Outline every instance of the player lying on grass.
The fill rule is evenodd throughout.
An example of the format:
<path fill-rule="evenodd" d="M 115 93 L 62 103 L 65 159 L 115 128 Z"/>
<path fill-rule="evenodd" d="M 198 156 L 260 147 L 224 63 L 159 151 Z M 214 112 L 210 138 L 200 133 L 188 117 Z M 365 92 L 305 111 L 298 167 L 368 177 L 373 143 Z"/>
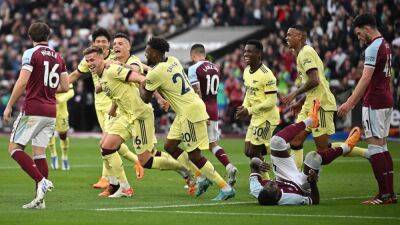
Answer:
<path fill-rule="evenodd" d="M 191 177 L 189 171 L 170 156 L 162 155 L 154 157 L 152 154 L 154 147 L 155 133 L 153 109 L 151 105 L 144 103 L 140 97 L 138 86 L 134 84 L 143 82 L 145 77 L 134 71 L 116 64 L 106 66 L 106 62 L 102 56 L 103 53 L 101 48 L 93 46 L 84 50 L 84 55 L 91 71 L 99 76 L 99 81 L 105 94 L 113 100 L 117 105 L 120 111 L 118 116 L 112 121 L 111 126 L 104 135 L 101 142 L 102 154 L 107 166 L 111 173 L 111 182 L 114 191 L 118 189 L 115 193 L 108 197 L 120 197 L 124 196 L 128 197 L 132 196 L 133 191 L 125 177 L 120 177 L 119 175 L 123 169 L 122 160 L 118 157 L 113 157 L 118 151 L 122 143 L 132 138 L 133 142 L 139 161 L 144 168 L 166 170 L 174 170 L 178 171 L 187 178 Z"/>
<path fill-rule="evenodd" d="M 306 156 L 304 162 L 304 168 L 301 173 L 297 168 L 293 156 L 290 155 L 290 141 L 299 133 L 308 127 L 314 128 L 318 127 L 319 119 L 318 120 L 319 102 L 318 100 L 314 102 L 312 110 L 307 118 L 304 120 L 286 127 L 271 138 L 271 152 L 272 168 L 276 178 L 275 181 L 269 180 L 262 180 L 260 172 L 265 171 L 270 168 L 257 158 L 252 158 L 251 167 L 252 173 L 250 176 L 250 193 L 257 198 L 261 205 L 304 205 L 319 204 L 319 193 L 317 183 L 318 173 L 322 165 L 326 165 L 330 163 L 335 159 L 341 155 L 349 153 L 354 147 L 360 139 L 361 132 L 358 126 L 351 131 L 346 141 L 339 147 L 309 152 Z"/>

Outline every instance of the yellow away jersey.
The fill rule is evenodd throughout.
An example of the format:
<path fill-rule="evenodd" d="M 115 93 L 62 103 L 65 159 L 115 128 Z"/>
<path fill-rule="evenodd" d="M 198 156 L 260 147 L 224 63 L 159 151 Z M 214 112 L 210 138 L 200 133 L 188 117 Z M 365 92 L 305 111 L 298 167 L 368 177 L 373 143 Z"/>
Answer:
<path fill-rule="evenodd" d="M 56 96 L 57 103 L 56 106 L 56 117 L 59 118 L 68 118 L 69 115 L 67 105 L 68 100 L 72 98 L 74 95 L 74 91 L 73 86 L 74 85 L 70 84 L 69 91 L 65 93 L 57 93 Z"/>
<path fill-rule="evenodd" d="M 270 69 L 263 64 L 258 70 L 253 73 L 250 73 L 250 66 L 247 66 L 244 72 L 243 76 L 244 82 L 246 89 L 246 93 L 244 101 L 243 106 L 249 110 L 249 112 L 252 116 L 250 124 L 254 126 L 258 126 L 268 120 L 271 125 L 278 125 L 280 120 L 279 111 L 277 105 L 277 86 L 276 79 L 274 75 Z"/>
<path fill-rule="evenodd" d="M 179 60 L 172 56 L 168 56 L 167 60 L 156 65 L 152 70 L 148 72 L 146 79 L 146 84 L 145 88 L 150 91 L 158 90 L 162 95 L 171 105 L 176 114 L 185 116 L 191 122 L 195 123 L 209 118 L 206 109 L 205 105 L 201 98 L 196 94 L 191 86 L 187 76 Z"/>
<path fill-rule="evenodd" d="M 311 109 L 314 99 L 318 98 L 321 103 L 321 107 L 326 111 L 337 111 L 335 96 L 330 92 L 329 84 L 324 75 L 324 66 L 322 61 L 315 50 L 309 45 L 305 45 L 300 51 L 297 57 L 296 61 L 298 73 L 303 84 L 308 81 L 308 77 L 306 73 L 309 70 L 315 68 L 318 70 L 319 81 L 320 81 L 319 85 L 313 89 L 306 92 L 306 100 L 303 106 Z"/>
<path fill-rule="evenodd" d="M 109 110 L 111 105 L 111 100 L 106 96 L 104 92 L 99 92 L 101 93 L 95 93 L 95 108 L 98 110 Z M 81 73 L 90 73 L 90 71 L 87 63 L 85 59 L 83 58 L 79 64 L 78 67 L 78 71 Z M 95 74 L 91 74 L 92 76 L 94 86 L 99 85 L 99 79 L 97 75 Z M 115 54 L 113 50 L 110 50 L 109 55 L 104 59 L 110 59 L 114 60 L 115 58 Z"/>
<path fill-rule="evenodd" d="M 103 73 L 98 77 L 100 77 L 99 81 L 103 89 L 103 92 L 118 105 L 119 112 L 124 116 L 126 116 L 130 122 L 138 118 L 142 119 L 146 118 L 153 113 L 153 109 L 150 103 L 146 105 L 141 99 L 139 90 L 136 85 L 132 82 L 127 82 L 126 80 L 128 75 L 130 74 L 131 70 L 116 64 L 111 64 L 108 68 L 104 68 Z"/>
<path fill-rule="evenodd" d="M 131 55 L 128 59 L 125 64 L 131 65 L 135 65 L 139 66 L 140 70 L 139 72 L 142 73 L 144 72 L 143 66 L 140 60 L 137 56 L 133 55 Z"/>

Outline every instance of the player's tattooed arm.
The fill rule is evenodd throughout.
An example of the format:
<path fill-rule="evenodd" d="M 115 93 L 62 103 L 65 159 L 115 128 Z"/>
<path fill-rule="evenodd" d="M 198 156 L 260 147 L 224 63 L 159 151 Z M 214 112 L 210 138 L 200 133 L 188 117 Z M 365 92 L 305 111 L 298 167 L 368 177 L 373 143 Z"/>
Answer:
<path fill-rule="evenodd" d="M 200 86 L 200 83 L 198 82 L 193 84 L 192 85 L 192 86 L 196 94 L 197 93 L 200 97 L 201 99 L 202 97 Z"/>
<path fill-rule="evenodd" d="M 306 72 L 308 77 L 308 81 L 295 91 L 289 94 L 285 97 L 282 100 L 283 103 L 288 105 L 289 104 L 295 99 L 295 97 L 301 94 L 305 93 L 314 88 L 318 86 L 320 81 L 318 76 L 318 72 L 317 68 L 314 68 L 310 69 Z"/>
<path fill-rule="evenodd" d="M 69 91 L 69 85 L 70 87 L 69 78 L 67 72 L 64 72 L 60 74 L 60 82 L 57 88 L 56 93 L 64 93 Z"/>
<path fill-rule="evenodd" d="M 82 73 L 81 73 L 77 70 L 74 71 L 70 74 L 68 75 L 69 79 L 69 83 L 73 83 L 78 79 L 81 77 Z"/>
<path fill-rule="evenodd" d="M 347 100 L 346 102 L 341 105 L 338 109 L 338 116 L 341 117 L 345 117 L 349 111 L 353 109 L 354 107 L 360 100 L 364 94 L 372 78 L 373 72 L 374 72 L 374 68 L 368 67 L 364 67 L 363 71 L 362 76 L 352 94 Z"/>
<path fill-rule="evenodd" d="M 309 182 L 311 190 L 310 198 L 312 199 L 312 203 L 315 204 L 319 204 L 320 200 L 320 197 L 318 188 L 317 183 L 318 179 L 318 175 L 314 170 L 310 169 L 308 177 L 307 176 L 307 181 Z"/>

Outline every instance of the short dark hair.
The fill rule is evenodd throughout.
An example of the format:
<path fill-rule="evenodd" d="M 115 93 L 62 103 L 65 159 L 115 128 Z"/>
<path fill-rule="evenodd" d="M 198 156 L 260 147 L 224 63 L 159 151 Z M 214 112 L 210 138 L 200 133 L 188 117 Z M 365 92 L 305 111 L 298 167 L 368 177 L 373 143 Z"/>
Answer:
<path fill-rule="evenodd" d="M 365 14 L 362 14 L 355 17 L 353 21 L 353 27 L 356 28 L 356 27 L 360 28 L 367 25 L 373 28 L 376 28 L 377 25 L 375 17 L 371 14 L 367 14 L 369 13 Z"/>
<path fill-rule="evenodd" d="M 200 44 L 194 44 L 191 48 L 190 52 L 194 51 L 201 54 L 205 55 L 205 49 L 204 45 Z"/>
<path fill-rule="evenodd" d="M 168 52 L 170 47 L 169 44 L 164 38 L 160 37 L 153 37 L 148 41 L 148 45 L 152 48 L 163 54 L 166 52 Z"/>
<path fill-rule="evenodd" d="M 246 42 L 246 45 L 253 45 L 257 48 L 256 49 L 262 52 L 263 50 L 263 46 L 261 42 L 257 40 L 253 39 L 249 40 Z"/>
<path fill-rule="evenodd" d="M 95 46 L 91 45 L 93 46 L 91 46 L 87 48 L 83 51 L 83 55 L 85 56 L 92 53 L 96 53 L 100 55 L 103 54 L 103 49 L 101 47 Z"/>
<path fill-rule="evenodd" d="M 305 26 L 304 26 L 300 24 L 297 24 L 293 25 L 289 28 L 292 28 L 302 32 L 303 33 L 307 34 L 307 30 L 306 30 Z"/>
<path fill-rule="evenodd" d="M 114 35 L 114 39 L 117 38 L 123 38 L 127 40 L 128 40 L 129 44 L 131 41 L 128 35 L 128 34 L 122 32 L 118 32 L 118 33 Z"/>
<path fill-rule="evenodd" d="M 262 190 L 261 190 L 258 196 L 258 201 L 260 205 L 276 205 L 278 201 L 277 201 L 276 197 L 276 193 L 275 192 L 271 192 L 265 189 L 264 189 Z"/>
<path fill-rule="evenodd" d="M 103 36 L 110 42 L 111 40 L 111 36 L 109 32 L 104 28 L 101 27 L 97 29 L 92 33 L 92 41 L 94 42 L 98 37 Z"/>
<path fill-rule="evenodd" d="M 50 34 L 50 30 L 49 26 L 45 23 L 41 22 L 35 22 L 31 24 L 28 30 L 28 34 L 32 41 L 35 42 L 47 42 L 49 38 Z"/>

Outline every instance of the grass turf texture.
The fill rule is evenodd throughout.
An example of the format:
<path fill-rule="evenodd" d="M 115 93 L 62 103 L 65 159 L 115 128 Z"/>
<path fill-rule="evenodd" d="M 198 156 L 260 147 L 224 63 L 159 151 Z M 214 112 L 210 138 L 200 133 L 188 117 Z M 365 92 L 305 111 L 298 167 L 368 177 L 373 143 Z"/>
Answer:
<path fill-rule="evenodd" d="M 187 196 L 184 187 L 184 181 L 176 173 L 168 171 L 146 170 L 144 179 L 138 182 L 135 177 L 133 167 L 129 162 L 125 161 L 125 169 L 129 180 L 135 191 L 134 197 L 130 198 L 110 199 L 97 197 L 100 190 L 91 188 L 92 184 L 97 180 L 101 172 L 101 162 L 97 139 L 90 138 L 84 139 L 71 139 L 70 152 L 69 156 L 71 165 L 71 171 L 56 171 L 50 170 L 50 179 L 55 185 L 55 189 L 47 195 L 46 202 L 47 210 L 25 210 L 20 207 L 34 198 L 34 183 L 7 154 L 8 141 L 5 137 L 0 137 L 0 181 L 1 185 L 0 194 L 0 224 L 121 224 L 225 224 L 361 224 L 400 224 L 400 204 L 384 206 L 363 206 L 360 202 L 376 193 L 377 188 L 370 165 L 365 159 L 357 158 L 339 158 L 330 165 L 324 167 L 319 182 L 319 188 L 321 196 L 321 204 L 317 206 L 263 207 L 258 205 L 255 200 L 249 195 L 248 178 L 249 171 L 248 160 L 243 153 L 243 140 L 237 139 L 224 139 L 220 143 L 229 155 L 230 159 L 239 169 L 238 181 L 235 187 L 237 192 L 236 198 L 217 203 L 210 200 L 219 193 L 215 184 L 204 195 L 198 198 Z M 388 145 L 394 160 L 395 174 L 395 192 L 400 193 L 400 177 L 398 172 L 400 167 L 400 143 L 392 143 Z M 222 175 L 227 174 L 222 166 L 209 151 L 205 155 Z M 305 151 L 313 150 L 315 145 L 311 142 L 306 142 Z M 26 152 L 31 153 L 29 145 Z M 157 146 L 161 149 L 162 143 Z M 365 147 L 365 143 L 360 144 Z M 48 162 L 50 157 L 48 152 Z"/>

